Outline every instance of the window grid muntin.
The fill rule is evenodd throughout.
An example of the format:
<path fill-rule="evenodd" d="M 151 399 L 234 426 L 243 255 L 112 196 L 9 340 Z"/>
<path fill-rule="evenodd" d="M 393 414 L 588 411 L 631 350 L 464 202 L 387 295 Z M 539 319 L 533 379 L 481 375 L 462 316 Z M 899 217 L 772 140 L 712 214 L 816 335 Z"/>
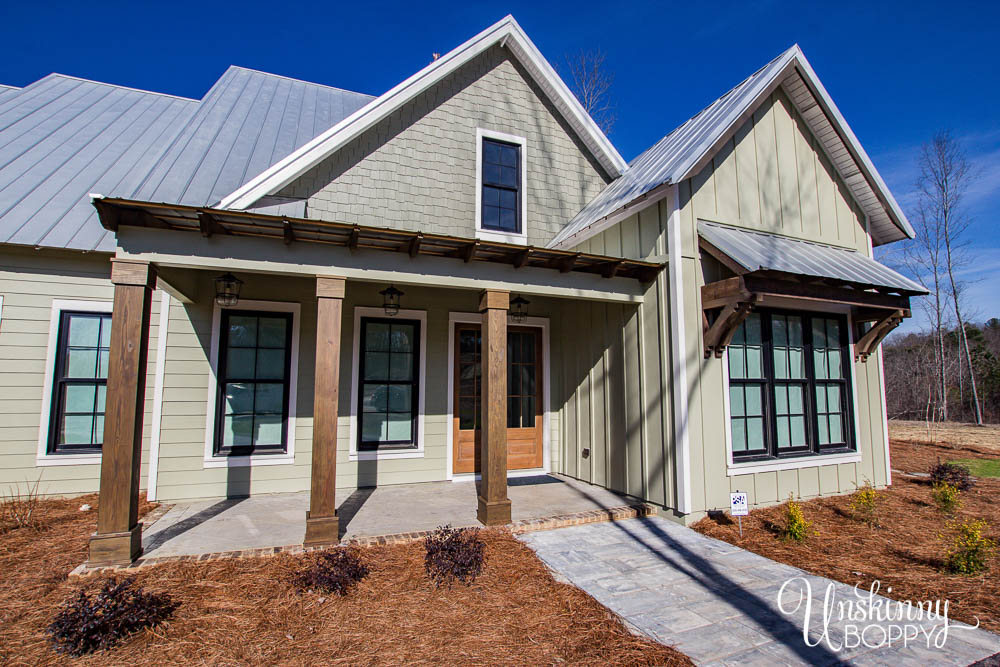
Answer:
<path fill-rule="evenodd" d="M 373 451 L 381 449 L 414 449 L 418 447 L 417 433 L 420 355 L 420 320 L 403 320 L 391 318 L 362 317 L 360 323 L 361 328 L 359 341 L 358 412 L 357 445 L 359 451 Z M 383 423 L 388 436 L 389 414 L 406 414 L 402 410 L 390 410 L 391 393 L 393 388 L 407 388 L 410 394 L 409 439 L 379 440 L 366 439 L 365 415 L 385 415 L 387 419 Z M 388 350 L 368 349 L 368 331 L 370 325 L 387 326 L 389 335 Z M 366 410 L 365 392 L 367 387 L 386 387 L 386 410 Z M 409 352 L 392 350 L 392 333 L 394 327 L 411 327 L 413 332 Z M 385 380 L 367 376 L 369 373 L 368 353 L 387 354 Z M 391 378 L 393 355 L 400 357 L 406 355 L 410 356 L 409 379 Z"/>
<path fill-rule="evenodd" d="M 523 167 L 521 163 L 521 147 L 516 144 L 483 137 L 482 146 L 480 220 L 481 229 L 506 233 L 522 234 L 521 208 L 521 171 Z M 489 219 L 495 214 L 495 222 Z"/>
<path fill-rule="evenodd" d="M 850 400 L 851 386 L 846 322 L 844 317 L 836 314 L 762 309 L 756 311 L 761 317 L 764 342 L 763 366 L 766 370 L 765 416 L 768 426 L 766 433 L 768 442 L 765 450 L 740 451 L 737 440 L 739 433 L 733 430 L 733 418 L 738 416 L 733 410 L 733 394 L 730 392 L 730 431 L 734 461 L 765 460 L 822 453 L 856 452 L 853 427 L 854 416 Z M 803 355 L 806 377 L 805 381 L 775 378 L 774 364 L 773 315 L 802 317 Z M 805 388 L 806 430 L 807 447 L 778 448 L 777 400 L 776 387 L 791 383 Z M 839 329 L 839 352 L 834 357 L 839 360 L 839 379 L 816 379 L 814 368 L 816 360 L 813 353 L 813 319 L 833 321 Z M 843 438 L 842 442 L 825 445 L 819 444 L 816 394 L 818 386 L 835 385 L 839 386 Z M 733 375 L 734 362 L 730 361 L 730 387 L 747 385 L 748 381 Z M 731 356 L 735 345 L 740 343 L 745 324 L 737 330 L 728 349 Z"/>
<path fill-rule="evenodd" d="M 53 386 L 52 403 L 55 407 L 50 423 L 49 437 L 47 450 L 48 454 L 77 454 L 100 453 L 102 448 L 107 384 L 107 368 L 110 346 L 111 314 L 103 312 L 71 311 L 61 311 L 57 336 L 57 350 Z M 90 418 L 90 437 L 87 443 L 69 443 L 63 442 L 67 417 L 79 419 Z M 97 324 L 95 345 L 79 345 L 80 341 L 71 340 L 74 319 L 80 322 L 94 320 Z M 92 388 L 90 411 L 67 409 L 67 398 L 70 388 L 77 390 L 84 388 Z M 83 368 L 78 364 L 71 364 L 75 352 L 94 352 L 93 373 L 86 375 L 69 375 L 70 367 Z"/>
<path fill-rule="evenodd" d="M 292 314 L 284 312 L 224 309 L 220 318 L 216 415 L 213 451 L 215 456 L 238 456 L 286 453 L 288 440 L 288 413 L 291 367 L 291 343 L 293 320 Z M 255 444 L 253 434 L 249 445 L 225 443 L 227 417 L 243 421 L 250 417 L 251 433 L 256 433 L 258 420 L 263 424 L 274 424 L 274 418 L 279 418 L 280 439 L 278 443 Z M 231 344 L 230 327 L 233 318 L 255 319 L 254 345 Z M 258 376 L 261 350 L 268 351 L 283 350 L 282 378 Z M 258 389 L 262 386 L 281 386 L 281 411 L 257 412 Z M 232 350 L 254 350 L 253 375 L 230 375 L 230 354 Z M 280 320 L 284 322 L 284 342 L 282 346 L 271 344 L 260 346 L 261 320 Z M 251 385 L 252 402 L 250 411 L 228 411 L 230 387 L 236 385 Z"/>

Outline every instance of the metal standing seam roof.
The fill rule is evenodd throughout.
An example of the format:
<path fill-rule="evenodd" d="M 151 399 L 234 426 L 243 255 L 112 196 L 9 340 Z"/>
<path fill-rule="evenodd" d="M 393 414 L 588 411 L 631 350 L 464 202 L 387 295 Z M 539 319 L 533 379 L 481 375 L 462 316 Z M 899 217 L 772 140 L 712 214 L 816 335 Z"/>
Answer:
<path fill-rule="evenodd" d="M 369 96 L 232 66 L 200 101 L 53 74 L 13 93 L 0 88 L 0 243 L 104 251 L 114 251 L 114 235 L 101 227 L 88 193 L 95 192 L 110 196 L 150 199 L 203 206 L 212 203 L 374 98 Z"/>
<path fill-rule="evenodd" d="M 15 96 L 21 89 L 16 87 L 0 84 L 0 104 L 9 99 Z"/>
<path fill-rule="evenodd" d="M 915 294 L 927 294 L 927 289 L 877 261 L 852 250 L 709 222 L 698 221 L 698 232 L 700 237 L 748 271 L 768 270 L 824 278 L 830 278 L 867 286 L 889 288 Z"/>
<path fill-rule="evenodd" d="M 557 248 L 601 220 L 619 212 L 626 205 L 662 185 L 679 183 L 689 177 L 709 152 L 753 107 L 763 94 L 783 84 L 788 86 L 790 96 L 796 104 L 804 105 L 803 116 L 822 143 L 859 201 L 872 218 L 872 231 L 885 238 L 876 238 L 876 244 L 913 236 L 913 230 L 859 143 L 827 94 L 798 46 L 794 45 L 632 160 L 623 176 L 611 183 L 563 228 L 548 245 Z M 827 113 L 840 128 L 832 126 Z"/>

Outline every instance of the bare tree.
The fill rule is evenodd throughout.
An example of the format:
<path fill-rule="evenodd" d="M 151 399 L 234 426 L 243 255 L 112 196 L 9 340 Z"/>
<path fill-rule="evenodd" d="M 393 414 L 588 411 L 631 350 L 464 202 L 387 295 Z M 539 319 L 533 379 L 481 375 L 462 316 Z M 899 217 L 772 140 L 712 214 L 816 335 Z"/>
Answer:
<path fill-rule="evenodd" d="M 610 134 L 616 121 L 616 115 L 614 107 L 610 100 L 609 91 L 614 81 L 614 76 L 604 68 L 606 55 L 601 50 L 586 51 L 582 50 L 573 56 L 567 56 L 566 60 L 571 79 L 571 87 L 583 107 L 591 116 L 605 134 Z"/>
<path fill-rule="evenodd" d="M 962 283 L 956 277 L 956 272 L 968 261 L 964 253 L 965 239 L 969 221 L 961 206 L 963 198 L 973 180 L 973 171 L 960 144 L 947 132 L 938 132 L 930 142 L 923 145 L 919 163 L 920 173 L 918 184 L 921 200 L 921 209 L 940 232 L 944 250 L 944 266 L 962 348 L 959 353 L 965 356 L 965 366 L 969 369 L 970 383 L 976 423 L 982 425 L 982 414 L 961 303 Z M 960 364 L 959 373 L 961 379 L 963 372 Z"/>

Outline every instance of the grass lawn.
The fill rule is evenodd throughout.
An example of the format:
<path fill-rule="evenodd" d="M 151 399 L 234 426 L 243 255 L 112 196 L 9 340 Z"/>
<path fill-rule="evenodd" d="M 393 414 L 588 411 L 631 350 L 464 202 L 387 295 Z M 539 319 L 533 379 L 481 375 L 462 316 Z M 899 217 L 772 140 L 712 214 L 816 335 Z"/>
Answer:
<path fill-rule="evenodd" d="M 857 520 L 849 506 L 849 496 L 812 499 L 802 503 L 805 515 L 819 534 L 809 536 L 803 543 L 786 542 L 777 535 L 778 526 L 783 525 L 783 505 L 756 510 L 743 520 L 743 539 L 739 537 L 737 525 L 729 520 L 706 518 L 694 525 L 694 529 L 784 563 L 852 585 L 868 588 L 874 579 L 881 582 L 882 592 L 891 585 L 889 597 L 902 600 L 950 600 L 950 618 L 975 624 L 977 616 L 986 630 L 1000 631 L 1000 559 L 994 558 L 985 574 L 970 576 L 946 574 L 943 563 L 946 547 L 941 535 L 949 535 L 948 518 L 932 504 L 930 480 L 926 478 L 893 473 L 891 486 L 884 491 L 880 515 L 882 527 L 874 529 Z M 996 465 L 996 454 L 988 450 L 893 441 L 891 451 L 892 468 L 904 471 L 926 473 L 934 463 L 959 456 Z M 988 536 L 1000 543 L 1000 506 L 995 502 L 1000 493 L 1000 479 L 981 477 L 975 487 L 962 493 L 963 506 L 956 515 L 962 521 L 981 517 L 989 522 Z"/>
<path fill-rule="evenodd" d="M 972 475 L 976 477 L 981 477 L 1000 478 L 1000 459 L 959 459 L 950 461 L 950 463 L 961 465 L 967 467 Z"/>
<path fill-rule="evenodd" d="M 486 547 L 486 567 L 474 584 L 435 589 L 425 575 L 423 543 L 365 548 L 360 553 L 372 572 L 345 597 L 299 594 L 289 582 L 311 555 L 282 555 L 258 559 L 169 563 L 138 571 L 135 579 L 149 591 L 168 592 L 181 604 L 170 621 L 158 628 L 139 633 L 109 652 L 72 660 L 51 650 L 45 631 L 60 603 L 81 587 L 99 586 L 103 577 L 69 581 L 67 574 L 85 558 L 87 539 L 95 527 L 96 511 L 79 512 L 81 503 L 97 504 L 96 496 L 68 500 L 46 500 L 39 509 L 39 529 L 0 527 L 0 664 L 110 664 L 121 665 L 212 664 L 234 665 L 510 663 L 629 664 L 690 665 L 685 657 L 671 649 L 633 635 L 601 605 L 575 587 L 556 582 L 534 554 L 505 531 L 482 531 Z"/>

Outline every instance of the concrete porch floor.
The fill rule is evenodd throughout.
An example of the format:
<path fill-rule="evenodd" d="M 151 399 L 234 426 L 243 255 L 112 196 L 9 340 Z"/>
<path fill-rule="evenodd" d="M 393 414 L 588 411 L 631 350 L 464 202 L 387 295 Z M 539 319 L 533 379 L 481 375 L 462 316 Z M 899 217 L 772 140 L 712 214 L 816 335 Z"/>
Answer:
<path fill-rule="evenodd" d="M 144 558 L 191 555 L 301 544 L 305 531 L 305 515 L 309 502 L 308 492 L 289 494 L 274 494 L 240 498 L 177 503 L 142 534 Z M 476 516 L 476 483 L 469 481 L 444 481 L 365 488 L 337 492 L 341 539 L 386 535 L 429 530 L 448 523 L 456 527 L 479 526 Z M 599 487 L 556 475 L 539 475 L 508 480 L 508 496 L 512 503 L 513 521 L 551 517 L 633 504 L 637 501 Z"/>

